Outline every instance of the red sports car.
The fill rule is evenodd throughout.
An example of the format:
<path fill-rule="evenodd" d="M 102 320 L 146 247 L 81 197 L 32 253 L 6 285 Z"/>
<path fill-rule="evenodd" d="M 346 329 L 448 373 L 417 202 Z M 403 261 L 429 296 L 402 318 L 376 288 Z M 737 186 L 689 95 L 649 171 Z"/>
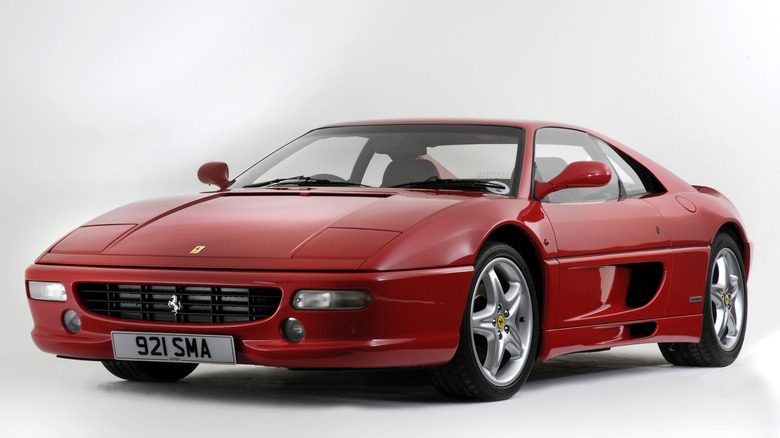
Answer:
<path fill-rule="evenodd" d="M 715 189 L 690 185 L 647 158 L 613 140 L 582 128 L 542 122 L 418 120 L 339 124 L 316 129 L 282 147 L 231 181 L 225 163 L 209 162 L 197 172 L 201 181 L 219 187 L 215 191 L 134 203 L 111 211 L 81 226 L 53 245 L 26 271 L 26 286 L 34 322 L 33 340 L 41 350 L 67 358 L 99 360 L 117 377 L 131 380 L 170 381 L 185 378 L 199 363 L 254 364 L 293 368 L 429 367 L 432 384 L 443 394 L 460 398 L 491 400 L 510 398 L 528 377 L 534 362 L 569 353 L 642 343 L 658 343 L 663 356 L 674 365 L 727 366 L 737 358 L 745 336 L 750 245 L 736 208 Z"/>

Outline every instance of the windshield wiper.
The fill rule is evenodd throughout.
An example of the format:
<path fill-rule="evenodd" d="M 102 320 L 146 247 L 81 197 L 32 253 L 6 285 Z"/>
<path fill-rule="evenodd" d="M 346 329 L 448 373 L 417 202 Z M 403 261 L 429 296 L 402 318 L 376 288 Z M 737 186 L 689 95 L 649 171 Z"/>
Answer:
<path fill-rule="evenodd" d="M 422 181 L 411 182 L 393 186 L 395 188 L 420 188 L 443 189 L 488 191 L 492 193 L 505 195 L 510 192 L 509 187 L 504 183 L 497 181 L 488 181 L 477 179 L 443 179 L 435 176 Z"/>
<path fill-rule="evenodd" d="M 243 188 L 271 187 L 287 185 L 300 186 L 352 186 L 369 187 L 363 184 L 346 181 L 335 181 L 326 179 L 307 177 L 300 175 L 298 176 L 282 178 L 244 185 Z"/>

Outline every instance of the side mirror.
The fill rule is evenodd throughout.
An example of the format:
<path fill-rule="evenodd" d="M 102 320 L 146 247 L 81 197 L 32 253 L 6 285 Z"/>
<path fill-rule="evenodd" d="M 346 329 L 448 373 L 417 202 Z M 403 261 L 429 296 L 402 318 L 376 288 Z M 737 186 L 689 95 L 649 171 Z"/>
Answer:
<path fill-rule="evenodd" d="M 541 199 L 549 194 L 563 189 L 570 188 L 600 187 L 606 185 L 611 180 L 612 172 L 609 166 L 604 163 L 593 161 L 578 161 L 570 164 L 559 174 L 547 182 L 538 181 L 536 182 L 534 194 L 537 199 Z"/>
<path fill-rule="evenodd" d="M 229 173 L 227 164 L 223 162 L 207 162 L 200 167 L 197 174 L 200 181 L 206 184 L 218 186 L 220 190 L 224 190 L 234 182 L 234 180 L 229 180 Z"/>

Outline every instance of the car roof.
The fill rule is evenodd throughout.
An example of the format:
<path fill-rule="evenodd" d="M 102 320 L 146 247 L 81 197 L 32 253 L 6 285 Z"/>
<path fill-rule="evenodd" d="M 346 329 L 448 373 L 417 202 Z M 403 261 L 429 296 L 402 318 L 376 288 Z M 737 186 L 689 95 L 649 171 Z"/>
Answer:
<path fill-rule="evenodd" d="M 392 125 L 417 124 L 421 125 L 436 124 L 469 125 L 484 125 L 505 126 L 518 127 L 532 130 L 544 127 L 554 126 L 575 129 L 590 132 L 590 130 L 577 126 L 567 124 L 545 121 L 529 120 L 489 119 L 473 119 L 441 118 L 432 118 L 428 119 L 384 119 L 359 121 L 336 123 L 323 126 L 323 128 L 332 127 L 355 126 L 384 125 Z"/>
<path fill-rule="evenodd" d="M 535 120 L 482 119 L 450 118 L 415 118 L 411 119 L 390 119 L 372 120 L 337 123 L 324 126 L 322 128 L 353 126 L 418 124 L 423 125 L 439 124 L 464 125 L 484 125 L 518 127 L 524 129 L 530 134 L 540 128 L 549 127 L 558 127 L 579 130 L 593 135 L 616 147 L 641 163 L 669 190 L 680 192 L 693 191 L 693 187 L 665 168 L 637 151 L 609 137 L 587 128 L 569 124 Z"/>

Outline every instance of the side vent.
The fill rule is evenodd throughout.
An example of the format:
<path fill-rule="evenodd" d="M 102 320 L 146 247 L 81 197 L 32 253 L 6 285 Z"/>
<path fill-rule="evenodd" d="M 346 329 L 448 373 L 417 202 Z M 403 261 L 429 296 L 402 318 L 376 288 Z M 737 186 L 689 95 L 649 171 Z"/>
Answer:
<path fill-rule="evenodd" d="M 646 322 L 642 323 L 629 324 L 629 328 L 630 335 L 632 339 L 648 337 L 655 333 L 657 326 L 657 322 Z"/>
<path fill-rule="evenodd" d="M 657 294 L 660 288 L 664 274 L 663 264 L 660 262 L 647 262 L 627 265 L 631 268 L 631 277 L 626 298 L 626 305 L 630 308 L 639 308 L 649 303 Z"/>

